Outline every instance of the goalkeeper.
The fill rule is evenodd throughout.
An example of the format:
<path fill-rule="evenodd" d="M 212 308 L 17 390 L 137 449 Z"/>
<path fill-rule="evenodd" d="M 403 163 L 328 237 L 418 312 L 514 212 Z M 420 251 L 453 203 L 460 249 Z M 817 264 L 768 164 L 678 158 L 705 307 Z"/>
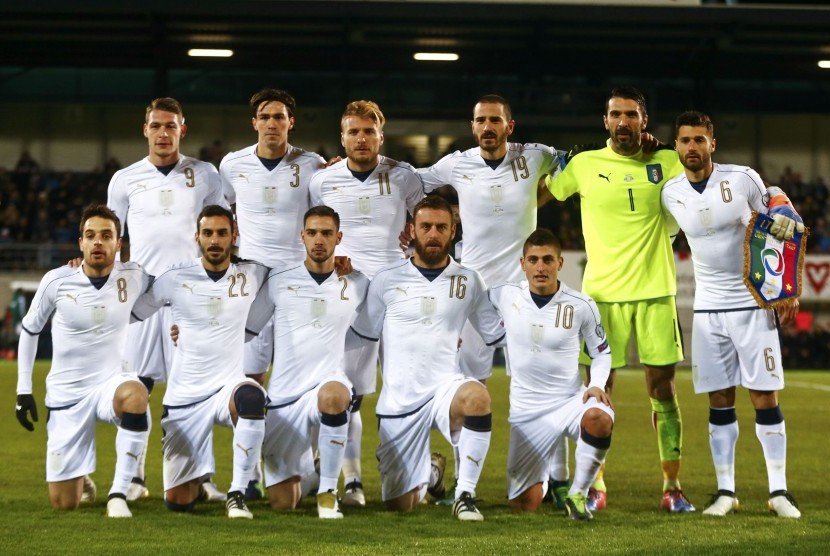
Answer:
<path fill-rule="evenodd" d="M 682 444 L 682 422 L 674 385 L 675 365 L 684 358 L 675 302 L 676 276 L 670 236 L 662 214 L 660 195 L 663 184 L 684 170 L 675 151 L 664 149 L 647 154 L 642 151 L 641 136 L 648 124 L 645 97 L 635 88 L 615 88 L 608 95 L 603 120 L 610 137 L 607 148 L 577 154 L 558 176 L 547 178 L 548 187 L 555 198 L 562 201 L 576 193 L 580 195 L 583 230 L 588 261 L 583 282 L 583 292 L 595 299 L 605 327 L 613 356 L 612 369 L 626 366 L 626 354 L 632 331 L 635 336 L 639 357 L 645 369 L 646 384 L 658 438 L 658 447 L 663 478 L 662 507 L 671 512 L 682 513 L 696 510 L 683 493 L 679 479 Z M 592 511 L 605 508 L 607 497 L 602 471 L 589 492 L 588 508 Z M 783 235 L 796 223 L 783 213 L 773 234 Z M 606 387 L 609 393 L 613 387 L 614 374 L 613 370 Z"/>

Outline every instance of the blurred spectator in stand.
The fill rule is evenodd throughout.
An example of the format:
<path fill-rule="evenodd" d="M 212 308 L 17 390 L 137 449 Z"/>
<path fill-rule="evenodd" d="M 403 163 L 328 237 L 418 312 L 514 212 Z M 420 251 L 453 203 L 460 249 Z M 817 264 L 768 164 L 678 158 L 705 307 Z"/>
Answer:
<path fill-rule="evenodd" d="M 39 164 L 35 161 L 29 152 L 24 150 L 21 155 L 15 167 L 15 172 L 19 174 L 25 174 L 27 175 L 39 172 L 40 168 Z"/>

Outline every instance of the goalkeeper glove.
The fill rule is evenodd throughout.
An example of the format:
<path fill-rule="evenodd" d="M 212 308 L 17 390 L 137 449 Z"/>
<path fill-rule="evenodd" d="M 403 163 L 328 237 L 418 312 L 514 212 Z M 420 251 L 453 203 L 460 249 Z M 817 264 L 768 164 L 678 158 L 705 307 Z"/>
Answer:
<path fill-rule="evenodd" d="M 34 431 L 34 424 L 27 419 L 27 412 L 31 414 L 31 417 L 34 422 L 38 421 L 37 407 L 34 398 L 32 394 L 17 394 L 16 409 L 16 415 L 17 419 L 23 427 L 30 431 Z"/>
<path fill-rule="evenodd" d="M 773 218 L 773 223 L 770 229 L 770 233 L 779 240 L 791 239 L 795 232 L 803 233 L 805 229 L 802 219 L 795 210 L 790 201 L 780 188 L 776 187 L 771 187 L 766 190 L 770 196 L 768 215 Z"/>

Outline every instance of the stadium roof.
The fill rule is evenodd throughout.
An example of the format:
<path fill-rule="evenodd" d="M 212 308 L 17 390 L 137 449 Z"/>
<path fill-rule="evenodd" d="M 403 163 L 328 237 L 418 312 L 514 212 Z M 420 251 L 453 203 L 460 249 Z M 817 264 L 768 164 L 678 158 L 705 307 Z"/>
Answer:
<path fill-rule="evenodd" d="M 330 95 L 353 97 L 362 93 L 423 110 L 488 90 L 509 90 L 530 102 L 567 103 L 618 82 L 637 83 L 667 99 L 678 93 L 705 107 L 713 98 L 745 108 L 778 106 L 782 112 L 796 108 L 823 112 L 830 87 L 830 71 L 817 68 L 818 59 L 830 59 L 830 9 L 824 6 L 722 5 L 644 7 L 619 5 L 497 2 L 392 2 L 239 0 L 231 2 L 212 0 L 117 2 L 43 0 L 6 5 L 0 13 L 0 102 L 27 99 L 132 100 L 129 95 L 174 94 L 184 89 L 204 102 L 237 102 L 263 83 L 277 83 L 306 98 L 326 102 Z M 457 52 L 458 62 L 417 62 L 412 57 L 415 51 Z M 188 58 L 188 48 L 232 48 L 232 58 Z"/>

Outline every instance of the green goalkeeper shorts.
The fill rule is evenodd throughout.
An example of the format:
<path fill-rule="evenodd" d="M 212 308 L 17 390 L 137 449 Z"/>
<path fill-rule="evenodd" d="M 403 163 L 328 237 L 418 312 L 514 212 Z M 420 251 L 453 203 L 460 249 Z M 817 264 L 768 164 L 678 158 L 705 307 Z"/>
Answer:
<path fill-rule="evenodd" d="M 683 348 L 674 296 L 631 302 L 608 303 L 596 302 L 612 354 L 612 368 L 617 369 L 627 365 L 628 346 L 633 331 L 636 340 L 637 350 L 641 363 L 650 366 L 662 366 L 676 364 L 684 359 Z M 583 352 L 580 358 L 580 363 L 590 366 L 590 358 Z"/>

